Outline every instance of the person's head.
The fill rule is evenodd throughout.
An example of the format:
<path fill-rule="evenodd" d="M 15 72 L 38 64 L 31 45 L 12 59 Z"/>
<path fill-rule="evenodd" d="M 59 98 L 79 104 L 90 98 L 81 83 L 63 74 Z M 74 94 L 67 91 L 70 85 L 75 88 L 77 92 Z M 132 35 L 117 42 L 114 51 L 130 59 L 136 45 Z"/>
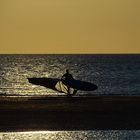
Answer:
<path fill-rule="evenodd" d="M 66 69 L 66 73 L 69 73 L 69 71 L 70 70 Z"/>

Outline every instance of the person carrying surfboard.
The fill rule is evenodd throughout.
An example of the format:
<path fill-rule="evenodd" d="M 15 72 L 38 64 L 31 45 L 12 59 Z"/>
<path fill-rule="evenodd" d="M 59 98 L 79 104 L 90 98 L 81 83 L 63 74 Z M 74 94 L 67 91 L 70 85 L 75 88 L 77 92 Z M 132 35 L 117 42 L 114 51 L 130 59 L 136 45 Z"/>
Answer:
<path fill-rule="evenodd" d="M 68 69 L 66 69 L 66 73 L 61 77 L 62 82 L 64 80 L 68 82 L 71 82 L 69 81 L 74 80 L 73 76 L 70 74 Z M 72 94 L 70 92 L 70 88 L 67 84 L 68 91 L 68 95 Z M 77 90 L 74 90 L 73 93 L 73 95 L 76 94 Z"/>

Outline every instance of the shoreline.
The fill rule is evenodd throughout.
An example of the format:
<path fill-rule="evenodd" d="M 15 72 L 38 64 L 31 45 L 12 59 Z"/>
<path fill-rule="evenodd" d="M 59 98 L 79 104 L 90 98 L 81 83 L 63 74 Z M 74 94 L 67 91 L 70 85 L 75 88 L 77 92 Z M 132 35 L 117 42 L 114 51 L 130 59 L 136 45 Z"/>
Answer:
<path fill-rule="evenodd" d="M 0 132 L 20 131 L 24 131 L 57 130 L 140 130 L 140 96 L 94 96 L 82 97 L 78 96 L 70 97 L 65 96 L 57 97 L 48 96 L 46 97 L 38 96 L 40 97 L 31 97 L 19 99 L 16 97 L 11 98 L 0 97 Z"/>

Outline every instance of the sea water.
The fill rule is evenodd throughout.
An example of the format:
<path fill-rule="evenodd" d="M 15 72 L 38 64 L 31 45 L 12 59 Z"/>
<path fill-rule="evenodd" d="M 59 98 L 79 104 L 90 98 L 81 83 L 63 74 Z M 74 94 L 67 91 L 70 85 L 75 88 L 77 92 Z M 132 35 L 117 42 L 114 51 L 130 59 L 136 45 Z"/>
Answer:
<path fill-rule="evenodd" d="M 140 131 L 124 131 L 126 130 L 120 131 L 115 130 L 113 131 L 103 131 L 99 130 L 101 131 L 47 131 L 29 132 L 14 132 L 4 133 L 0 133 L 0 140 L 139 140 L 140 138 Z"/>
<path fill-rule="evenodd" d="M 77 95 L 105 95 L 103 94 L 113 95 L 117 94 L 124 95 L 135 95 L 140 94 L 140 85 L 139 87 L 140 79 L 140 55 L 94 55 L 89 55 L 0 55 L 0 93 L 8 95 L 37 95 L 58 95 L 62 94 L 47 88 L 40 86 L 33 85 L 29 83 L 27 78 L 36 77 L 60 78 L 64 74 L 66 69 L 69 69 L 74 78 L 80 80 L 86 81 L 94 83 L 98 86 L 98 90 L 93 91 L 89 92 L 85 91 L 78 91 Z"/>
<path fill-rule="evenodd" d="M 44 96 L 51 95 L 63 95 L 63 94 L 41 86 L 33 85 L 29 83 L 27 78 L 36 77 L 60 78 L 64 74 L 66 69 L 69 69 L 74 78 L 80 80 L 87 81 L 95 84 L 98 86 L 98 90 L 88 92 L 86 91 L 78 91 L 77 96 L 108 95 L 123 95 L 127 96 L 132 95 L 140 95 L 140 55 L 92 55 L 94 54 L 86 55 L 71 55 L 64 54 L 66 55 L 0 55 L 0 92 L 1 96 L 29 96 L 36 96 L 40 95 Z M 124 131 L 126 130 L 119 131 L 115 130 L 103 131 L 102 130 L 98 131 L 88 130 L 90 131 L 54 131 L 20 132 L 0 133 L 0 140 L 10 140 L 15 139 L 19 140 L 28 139 L 33 139 L 35 140 L 40 139 L 44 140 L 47 139 L 58 140 L 56 139 L 71 140 L 71 139 L 82 140 L 94 139 L 101 140 L 111 140 L 113 139 L 118 140 L 122 139 L 123 140 L 140 139 L 140 131 Z"/>

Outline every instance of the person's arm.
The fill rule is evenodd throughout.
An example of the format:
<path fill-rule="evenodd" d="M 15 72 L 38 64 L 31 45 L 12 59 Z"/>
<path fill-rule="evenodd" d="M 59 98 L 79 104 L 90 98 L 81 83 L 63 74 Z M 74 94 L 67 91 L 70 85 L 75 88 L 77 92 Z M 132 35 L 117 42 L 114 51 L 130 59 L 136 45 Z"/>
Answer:
<path fill-rule="evenodd" d="M 65 76 L 65 73 L 61 78 L 61 80 L 64 80 Z"/>
<path fill-rule="evenodd" d="M 71 80 L 73 80 L 74 79 L 72 75 L 71 76 Z"/>

